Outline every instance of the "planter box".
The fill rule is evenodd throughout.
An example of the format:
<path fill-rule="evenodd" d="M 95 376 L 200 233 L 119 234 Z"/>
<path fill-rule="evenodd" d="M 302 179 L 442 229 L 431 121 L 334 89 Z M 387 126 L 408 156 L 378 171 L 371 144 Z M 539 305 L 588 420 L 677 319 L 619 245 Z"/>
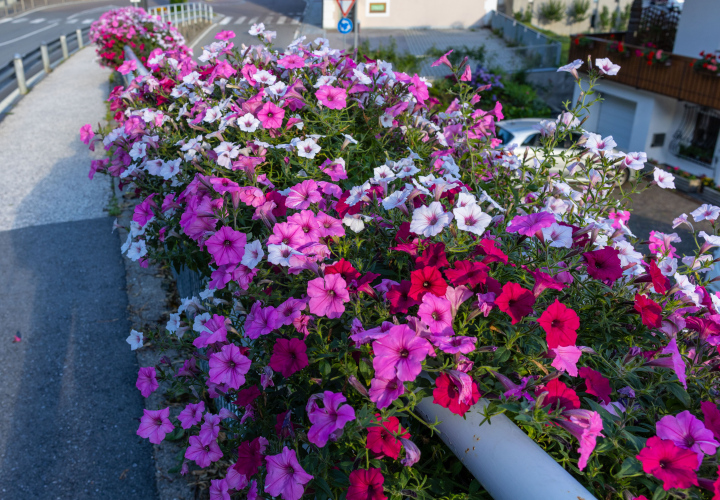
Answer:
<path fill-rule="evenodd" d="M 700 198 L 707 203 L 718 206 L 720 206 L 720 191 L 709 187 L 705 187 L 700 194 Z"/>
<path fill-rule="evenodd" d="M 677 190 L 684 192 L 693 193 L 700 192 L 702 184 L 700 179 L 688 179 L 676 176 L 674 182 Z"/>

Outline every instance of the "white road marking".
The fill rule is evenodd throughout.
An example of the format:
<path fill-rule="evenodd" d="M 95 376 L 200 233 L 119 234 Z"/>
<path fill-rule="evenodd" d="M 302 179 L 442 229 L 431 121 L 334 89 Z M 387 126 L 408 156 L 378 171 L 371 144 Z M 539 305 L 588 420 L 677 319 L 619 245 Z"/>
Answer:
<path fill-rule="evenodd" d="M 30 24 L 38 24 L 43 22 L 46 20 L 43 18 L 37 18 L 39 19 L 34 19 L 30 21 Z"/>
<path fill-rule="evenodd" d="M 218 24 L 221 25 L 225 25 L 229 24 L 232 19 L 231 17 L 225 17 L 225 18 L 221 20 Z"/>
<path fill-rule="evenodd" d="M 19 18 L 19 19 L 12 20 L 13 24 L 17 24 L 28 21 L 30 19 L 26 18 Z"/>
<path fill-rule="evenodd" d="M 284 24 L 287 19 L 287 17 L 285 16 L 280 16 L 280 17 L 277 22 L 277 24 Z"/>
<path fill-rule="evenodd" d="M 60 24 L 57 22 L 31 32 L 23 35 L 14 39 L 0 43 L 0 47 L 8 45 L 29 37 L 41 32 L 55 27 Z"/>
<path fill-rule="evenodd" d="M 247 20 L 247 16 L 241 16 L 236 20 L 234 24 L 238 25 L 242 24 Z"/>
<path fill-rule="evenodd" d="M 247 23 L 250 24 L 257 24 L 258 22 L 259 17 L 254 17 Z"/>
<path fill-rule="evenodd" d="M 266 26 L 272 23 L 273 17 L 274 16 L 267 16 L 264 20 L 263 22 Z"/>
<path fill-rule="evenodd" d="M 293 18 L 293 20 L 291 22 L 292 25 L 295 25 L 300 24 L 300 19 L 296 17 L 297 18 Z"/>
<path fill-rule="evenodd" d="M 86 19 L 82 21 L 82 24 L 90 24 L 95 20 L 93 19 Z"/>

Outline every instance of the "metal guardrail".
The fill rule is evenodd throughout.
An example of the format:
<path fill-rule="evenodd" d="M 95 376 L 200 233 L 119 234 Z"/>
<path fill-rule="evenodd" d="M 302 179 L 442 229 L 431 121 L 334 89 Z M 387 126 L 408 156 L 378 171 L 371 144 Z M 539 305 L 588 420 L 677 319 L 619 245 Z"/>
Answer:
<path fill-rule="evenodd" d="M 559 66 L 562 47 L 560 42 L 553 40 L 544 34 L 504 14 L 495 11 L 491 11 L 492 16 L 490 20 L 490 27 L 494 30 L 498 30 L 502 32 L 502 36 L 505 41 L 518 47 L 518 51 L 522 51 L 524 56 L 530 60 L 536 60 L 532 65 L 537 67 L 538 63 L 545 67 L 555 67 Z"/>
<path fill-rule="evenodd" d="M 165 6 L 155 7 L 148 10 L 148 14 L 159 16 L 162 22 L 168 21 L 175 26 L 185 26 L 202 22 L 211 22 L 214 15 L 213 7 L 203 3 L 187 3 L 183 4 L 173 4 Z"/>
<path fill-rule="evenodd" d="M 60 37 L 48 43 L 44 43 L 39 47 L 21 56 L 17 54 L 14 59 L 5 65 L 0 67 L 0 114 L 8 107 L 15 94 L 22 95 L 28 93 L 28 88 L 44 74 L 50 73 L 53 68 L 83 47 L 85 42 L 88 38 L 90 27 L 86 27 Z"/>
<path fill-rule="evenodd" d="M 93 1 L 91 0 L 14 0 L 0 0 L 0 19 L 8 17 L 40 7 L 52 5 L 61 5 L 69 2 L 84 1 Z"/>
<path fill-rule="evenodd" d="M 137 56 L 129 45 L 125 45 L 123 51 L 124 49 L 126 60 L 134 60 L 136 63 L 136 70 L 130 72 L 122 76 L 126 86 L 130 84 L 137 76 L 143 76 L 151 74 L 147 68 L 146 68 L 142 62 Z"/>

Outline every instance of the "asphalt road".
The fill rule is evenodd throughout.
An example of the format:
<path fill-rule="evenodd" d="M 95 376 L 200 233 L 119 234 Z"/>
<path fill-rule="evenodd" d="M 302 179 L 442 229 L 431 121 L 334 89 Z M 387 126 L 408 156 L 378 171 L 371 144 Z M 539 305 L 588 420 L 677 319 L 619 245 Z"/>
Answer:
<path fill-rule="evenodd" d="M 211 2 L 215 13 L 225 17 L 216 16 L 216 25 L 192 44 L 196 56 L 202 55 L 202 46 L 213 43 L 215 34 L 224 30 L 230 30 L 235 32 L 237 37 L 233 40 L 237 46 L 243 43 L 247 45 L 259 43 L 257 37 L 249 35 L 248 31 L 252 24 L 261 22 L 265 24 L 266 29 L 278 32 L 275 43 L 276 47 L 284 47 L 293 41 L 299 31 L 305 4 L 305 0 L 221 0 Z"/>

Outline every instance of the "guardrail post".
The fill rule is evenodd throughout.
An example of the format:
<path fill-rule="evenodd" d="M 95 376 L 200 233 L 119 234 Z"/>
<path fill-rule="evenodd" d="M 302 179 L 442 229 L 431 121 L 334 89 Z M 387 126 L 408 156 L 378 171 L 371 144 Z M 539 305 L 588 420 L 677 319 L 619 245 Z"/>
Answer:
<path fill-rule="evenodd" d="M 209 21 L 212 22 L 212 20 L 214 17 L 214 11 L 213 6 L 209 6 Z"/>
<path fill-rule="evenodd" d="M 20 94 L 27 94 L 28 92 L 24 71 L 23 63 L 22 58 L 18 53 L 14 57 L 14 66 L 18 87 Z"/>
<path fill-rule="evenodd" d="M 76 34 L 78 45 L 78 50 L 82 49 L 84 47 L 82 34 L 82 30 L 80 29 L 76 29 Z"/>
<path fill-rule="evenodd" d="M 61 35 L 63 36 L 60 36 L 61 47 L 63 56 L 64 61 L 65 60 L 69 58 L 69 54 L 68 49 L 67 40 L 65 35 Z"/>
<path fill-rule="evenodd" d="M 41 55 L 44 71 L 49 74 L 52 70 L 51 69 L 49 55 L 48 47 L 46 42 L 42 42 L 40 47 L 41 51 Z"/>

